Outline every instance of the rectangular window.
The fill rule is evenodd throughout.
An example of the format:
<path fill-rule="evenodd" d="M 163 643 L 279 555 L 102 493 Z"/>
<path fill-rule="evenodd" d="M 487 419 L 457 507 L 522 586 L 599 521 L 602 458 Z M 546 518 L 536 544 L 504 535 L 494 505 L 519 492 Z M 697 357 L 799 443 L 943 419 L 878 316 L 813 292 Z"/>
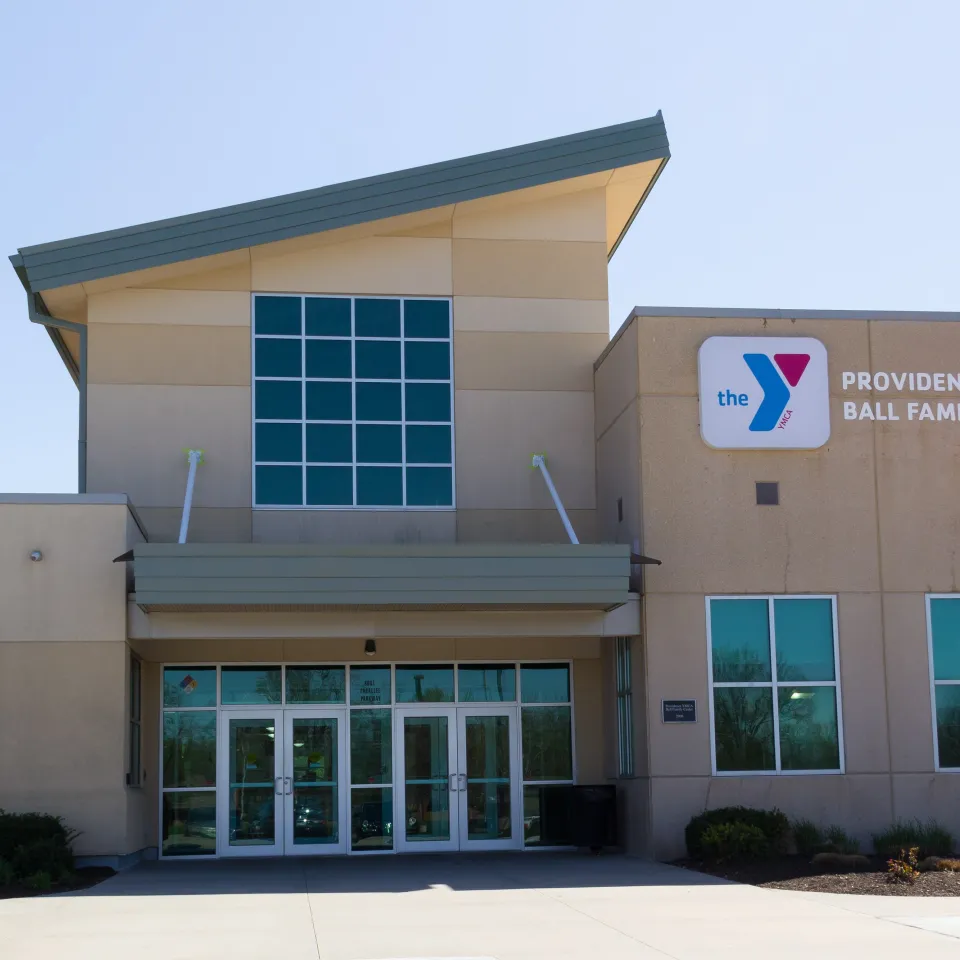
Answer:
<path fill-rule="evenodd" d="M 631 639 L 627 637 L 617 637 L 616 643 L 617 711 L 619 759 L 619 777 L 632 777 L 634 772 L 633 722 L 632 707 L 632 676 Z"/>
<path fill-rule="evenodd" d="M 128 786 L 140 786 L 142 781 L 141 751 L 141 663 L 139 659 L 131 654 L 130 661 L 129 722 L 129 750 L 127 780 Z"/>
<path fill-rule="evenodd" d="M 551 788 L 574 780 L 570 665 L 566 664 L 524 664 L 520 667 L 521 707 L 521 735 L 525 846 L 552 845 L 548 806 Z"/>
<path fill-rule="evenodd" d="M 935 764 L 938 771 L 960 771 L 960 596 L 927 596 L 928 636 L 930 658 Z"/>
<path fill-rule="evenodd" d="M 843 772 L 842 745 L 842 721 L 838 669 L 835 598 L 828 597 L 707 598 L 708 649 L 710 654 L 714 772 L 718 774 Z"/>
<path fill-rule="evenodd" d="M 450 508 L 454 506 L 454 474 L 451 300 L 447 299 L 327 296 L 255 295 L 253 299 L 254 455 L 254 505 L 329 508 Z"/>

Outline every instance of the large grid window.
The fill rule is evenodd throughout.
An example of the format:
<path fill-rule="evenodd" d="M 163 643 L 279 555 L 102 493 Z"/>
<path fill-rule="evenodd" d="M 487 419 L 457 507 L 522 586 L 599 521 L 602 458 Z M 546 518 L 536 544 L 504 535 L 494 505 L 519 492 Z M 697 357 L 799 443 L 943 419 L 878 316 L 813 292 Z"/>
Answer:
<path fill-rule="evenodd" d="M 960 596 L 929 596 L 927 600 L 928 608 L 928 637 L 930 658 L 935 762 L 937 771 L 960 771 Z"/>
<path fill-rule="evenodd" d="M 454 503 L 451 305 L 449 299 L 278 295 L 253 296 L 254 455 L 254 505 L 259 506 L 330 508 L 452 508 Z"/>
<path fill-rule="evenodd" d="M 715 774 L 771 773 L 813 773 L 842 772 L 842 718 L 838 677 L 835 601 L 832 597 L 725 598 L 707 598 L 707 619 L 711 674 L 711 713 Z"/>
<path fill-rule="evenodd" d="M 633 720 L 632 701 L 632 668 L 631 641 L 629 637 L 617 637 L 616 643 L 617 711 L 618 728 L 619 770 L 620 777 L 632 777 L 634 772 Z"/>

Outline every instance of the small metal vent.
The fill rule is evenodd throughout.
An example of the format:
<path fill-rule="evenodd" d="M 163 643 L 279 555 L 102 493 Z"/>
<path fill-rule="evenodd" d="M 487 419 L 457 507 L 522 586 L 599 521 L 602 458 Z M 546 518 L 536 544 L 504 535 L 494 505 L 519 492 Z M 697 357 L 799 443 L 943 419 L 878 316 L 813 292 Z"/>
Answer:
<path fill-rule="evenodd" d="M 779 482 L 756 482 L 756 501 L 757 505 L 779 505 Z"/>

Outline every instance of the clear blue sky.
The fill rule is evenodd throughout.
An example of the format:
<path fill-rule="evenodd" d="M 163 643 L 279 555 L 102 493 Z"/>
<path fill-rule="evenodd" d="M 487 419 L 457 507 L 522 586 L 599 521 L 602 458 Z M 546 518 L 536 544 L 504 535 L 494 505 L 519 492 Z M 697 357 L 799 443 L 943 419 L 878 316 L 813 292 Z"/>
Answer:
<path fill-rule="evenodd" d="M 150 3 L 46 1 L 3 5 L 0 15 L 0 77 L 5 95 L 0 156 L 0 254 L 29 245 L 519 144 L 664 112 L 673 158 L 611 265 L 611 329 L 616 329 L 634 304 L 815 308 L 960 310 L 960 106 L 960 5 L 953 0 L 806 0 L 802 3 L 616 0 L 453 0 L 353 3 L 172 0 Z M 76 480 L 76 391 L 44 331 L 28 322 L 22 288 L 5 260 L 0 266 L 0 491 L 75 491 Z"/>

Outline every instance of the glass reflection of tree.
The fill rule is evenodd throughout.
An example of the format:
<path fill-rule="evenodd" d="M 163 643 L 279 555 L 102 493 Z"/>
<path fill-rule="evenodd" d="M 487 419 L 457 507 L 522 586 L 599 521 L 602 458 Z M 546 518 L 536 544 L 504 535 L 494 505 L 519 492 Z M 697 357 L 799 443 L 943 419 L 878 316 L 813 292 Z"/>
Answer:
<path fill-rule="evenodd" d="M 937 711 L 939 762 L 941 767 L 952 768 L 960 767 L 960 703 L 939 705 Z M 953 688 L 960 691 L 960 687 Z"/>
<path fill-rule="evenodd" d="M 186 787 L 195 786 L 213 786 L 214 780 L 216 739 L 214 714 L 205 713 L 167 713 L 164 717 L 164 753 L 163 760 L 166 785 Z"/>
<path fill-rule="evenodd" d="M 838 732 L 832 718 L 825 723 L 818 721 L 816 713 L 816 697 L 833 696 L 832 688 L 805 688 L 801 687 L 779 704 L 781 752 L 782 765 L 794 769 L 836 769 L 839 765 Z"/>
<path fill-rule="evenodd" d="M 281 671 L 277 669 L 267 671 L 256 680 L 255 689 L 264 702 L 277 703 L 281 703 Z"/>
<path fill-rule="evenodd" d="M 774 764 L 772 749 L 772 697 L 770 687 L 731 687 L 716 689 L 715 694 L 715 724 L 718 768 L 728 770 L 772 769 Z"/>
<path fill-rule="evenodd" d="M 342 668 L 338 669 L 288 669 L 288 682 L 291 702 L 343 702 L 345 690 L 345 677 Z"/>
<path fill-rule="evenodd" d="M 524 777 L 529 780 L 566 779 L 572 775 L 571 764 L 571 736 L 569 710 L 564 707 L 526 707 L 523 711 L 524 734 L 523 738 L 524 756 Z"/>
<path fill-rule="evenodd" d="M 240 829 L 244 835 L 238 839 L 246 839 L 263 834 L 262 827 L 253 814 L 253 805 L 257 800 L 257 793 L 262 793 L 264 773 L 271 773 L 267 768 L 272 752 L 267 729 L 262 726 L 252 726 L 245 724 L 237 724 L 233 727 L 234 743 L 234 760 L 236 779 L 231 785 L 234 795 L 234 807 Z M 273 786 L 271 777 L 269 787 Z"/>

